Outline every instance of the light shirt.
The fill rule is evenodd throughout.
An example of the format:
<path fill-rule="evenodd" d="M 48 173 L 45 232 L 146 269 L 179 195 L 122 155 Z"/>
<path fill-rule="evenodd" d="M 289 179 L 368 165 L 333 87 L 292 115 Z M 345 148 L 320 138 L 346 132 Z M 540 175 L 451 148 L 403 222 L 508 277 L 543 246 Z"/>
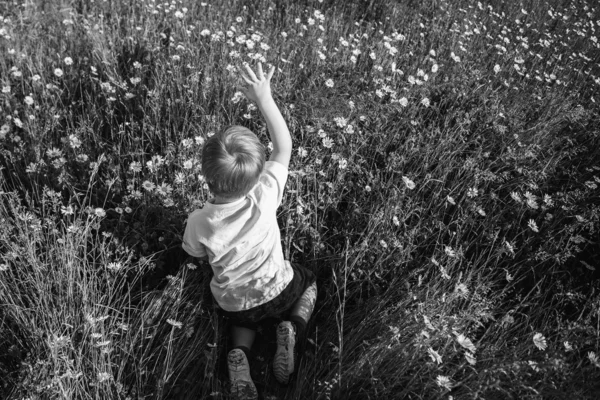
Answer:
<path fill-rule="evenodd" d="M 210 286 L 212 294 L 221 308 L 227 311 L 240 311 L 253 308 L 269 301 L 281 293 L 292 279 L 293 271 L 289 262 L 284 259 L 281 243 L 280 233 L 276 217 L 276 211 L 282 200 L 284 187 L 288 176 L 288 169 L 278 162 L 267 161 L 258 182 L 246 196 L 231 203 L 223 204 L 214 204 L 214 199 L 210 199 L 202 209 L 196 210 L 189 215 L 183 239 L 182 247 L 189 254 L 196 257 L 207 257 L 214 273 Z"/>

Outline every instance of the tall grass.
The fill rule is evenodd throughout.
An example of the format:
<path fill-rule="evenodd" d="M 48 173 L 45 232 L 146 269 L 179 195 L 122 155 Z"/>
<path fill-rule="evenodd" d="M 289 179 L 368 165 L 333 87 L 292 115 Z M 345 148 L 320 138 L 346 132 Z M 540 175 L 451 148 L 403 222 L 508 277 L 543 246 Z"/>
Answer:
<path fill-rule="evenodd" d="M 209 288 L 210 268 L 187 260 L 180 247 L 185 217 L 210 197 L 200 171 L 199 149 L 210 133 L 234 122 L 251 128 L 268 145 L 266 126 L 258 111 L 236 93 L 241 83 L 235 72 L 243 60 L 263 59 L 278 66 L 272 90 L 293 135 L 295 148 L 285 198 L 278 216 L 287 258 L 308 265 L 318 276 L 319 298 L 294 381 L 285 388 L 275 382 L 268 367 L 274 352 L 272 323 L 264 323 L 251 360 L 254 380 L 265 398 L 593 398 L 599 393 L 598 326 L 599 117 L 598 8 L 593 2 L 574 0 L 567 2 L 418 2 L 255 1 L 231 0 L 212 4 L 188 1 L 161 4 L 149 1 L 39 2 L 0 5 L 0 114 L 0 158 L 2 165 L 0 256 L 0 394 L 7 398 L 226 398 L 228 327 L 214 312 Z"/>

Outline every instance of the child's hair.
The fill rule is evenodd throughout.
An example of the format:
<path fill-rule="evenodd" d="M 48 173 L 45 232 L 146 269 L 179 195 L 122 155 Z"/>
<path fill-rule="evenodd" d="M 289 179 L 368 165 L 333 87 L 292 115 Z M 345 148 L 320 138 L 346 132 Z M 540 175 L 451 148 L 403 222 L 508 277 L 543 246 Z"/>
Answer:
<path fill-rule="evenodd" d="M 255 134 L 247 128 L 234 125 L 226 128 L 208 139 L 202 150 L 202 170 L 210 190 L 213 194 L 227 198 L 234 198 L 246 195 L 258 181 L 265 163 L 265 149 Z"/>

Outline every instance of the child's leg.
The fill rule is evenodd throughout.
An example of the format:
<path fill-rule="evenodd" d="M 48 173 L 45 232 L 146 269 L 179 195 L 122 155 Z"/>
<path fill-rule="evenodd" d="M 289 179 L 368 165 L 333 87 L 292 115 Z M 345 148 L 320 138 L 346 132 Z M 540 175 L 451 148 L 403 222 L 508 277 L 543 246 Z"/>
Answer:
<path fill-rule="evenodd" d="M 232 398 L 238 400 L 253 400 L 258 398 L 257 391 L 250 374 L 250 366 L 248 362 L 248 354 L 255 338 L 255 331 L 251 329 L 234 325 L 232 328 L 232 335 L 234 348 L 228 353 L 228 364 L 230 383 L 230 393 Z"/>
<path fill-rule="evenodd" d="M 315 282 L 308 287 L 294 304 L 290 313 L 290 321 L 284 321 L 280 323 L 277 329 L 277 348 L 273 363 L 273 369 L 275 377 L 279 382 L 284 384 L 288 383 L 290 376 L 294 371 L 295 367 L 295 356 L 294 356 L 296 341 L 296 337 L 302 341 L 306 330 L 306 325 L 312 314 L 315 305 L 317 290 Z M 295 326 L 296 335 L 294 335 L 294 326 Z"/>
<path fill-rule="evenodd" d="M 249 357 L 249 353 L 255 338 L 256 331 L 245 327 L 233 325 L 231 329 L 233 345 L 234 348 L 239 348 L 243 350 L 247 357 Z"/>
<path fill-rule="evenodd" d="M 296 327 L 298 338 L 303 336 L 308 322 L 314 309 L 317 295 L 317 289 L 316 282 L 308 287 L 294 305 L 290 315 L 290 321 L 293 322 Z"/>

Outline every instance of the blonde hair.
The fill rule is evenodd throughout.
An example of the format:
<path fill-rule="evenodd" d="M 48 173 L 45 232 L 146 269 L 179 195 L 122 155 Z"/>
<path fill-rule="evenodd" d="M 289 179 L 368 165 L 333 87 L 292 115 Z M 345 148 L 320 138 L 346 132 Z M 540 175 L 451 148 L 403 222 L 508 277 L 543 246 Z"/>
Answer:
<path fill-rule="evenodd" d="M 210 190 L 213 194 L 227 198 L 234 198 L 246 195 L 254 186 L 257 182 L 265 164 L 265 151 L 257 136 L 251 131 L 245 127 L 234 125 L 226 128 L 208 139 L 202 150 L 202 170 Z"/>

